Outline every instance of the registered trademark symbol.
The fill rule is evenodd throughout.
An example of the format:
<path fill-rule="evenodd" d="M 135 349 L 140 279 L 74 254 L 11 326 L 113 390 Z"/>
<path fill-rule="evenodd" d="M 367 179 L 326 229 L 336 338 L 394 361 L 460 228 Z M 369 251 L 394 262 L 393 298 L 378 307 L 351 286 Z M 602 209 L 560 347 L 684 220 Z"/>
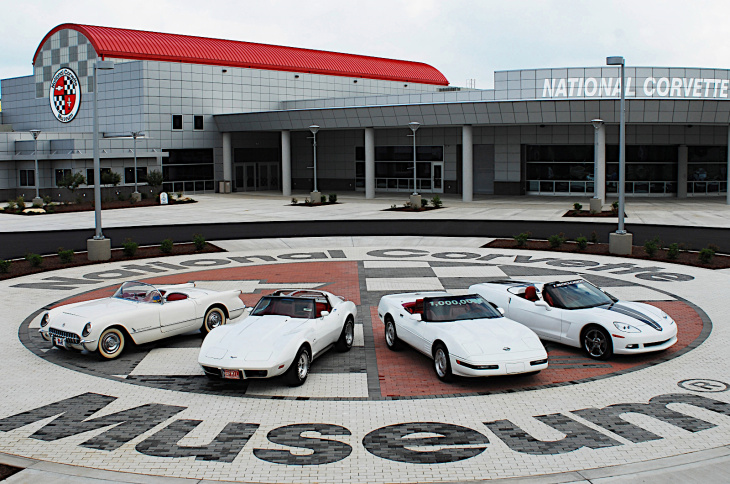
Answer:
<path fill-rule="evenodd" d="M 688 379 L 678 382 L 679 387 L 690 391 L 701 392 L 710 392 L 714 393 L 723 392 L 729 389 L 730 385 L 722 381 L 706 379 Z"/>

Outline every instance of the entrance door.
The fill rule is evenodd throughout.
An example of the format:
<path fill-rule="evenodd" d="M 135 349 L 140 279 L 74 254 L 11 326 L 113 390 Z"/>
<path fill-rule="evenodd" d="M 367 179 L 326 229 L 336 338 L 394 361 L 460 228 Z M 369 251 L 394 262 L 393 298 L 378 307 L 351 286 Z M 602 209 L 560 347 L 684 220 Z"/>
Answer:
<path fill-rule="evenodd" d="M 473 193 L 478 194 L 494 194 L 494 145 L 474 145 L 473 150 Z"/>
<path fill-rule="evenodd" d="M 242 165 L 236 165 L 235 170 L 234 187 L 236 191 L 242 191 L 244 188 L 244 170 Z"/>
<path fill-rule="evenodd" d="M 263 163 L 257 163 L 258 171 L 258 179 L 257 190 L 278 190 L 280 185 L 279 180 L 279 164 L 275 162 L 265 162 Z"/>
<path fill-rule="evenodd" d="M 431 171 L 432 177 L 432 193 L 443 193 L 443 162 L 433 162 Z"/>
<path fill-rule="evenodd" d="M 252 162 L 248 162 L 243 164 L 244 179 L 243 190 L 246 191 L 254 191 L 257 189 L 256 164 Z"/>

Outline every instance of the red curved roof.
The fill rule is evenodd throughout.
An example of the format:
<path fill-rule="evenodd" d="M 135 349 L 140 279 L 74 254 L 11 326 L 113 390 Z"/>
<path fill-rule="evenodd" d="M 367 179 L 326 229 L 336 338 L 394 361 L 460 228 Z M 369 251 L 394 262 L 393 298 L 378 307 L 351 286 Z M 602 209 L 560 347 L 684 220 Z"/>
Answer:
<path fill-rule="evenodd" d="M 188 63 L 307 73 L 442 85 L 449 85 L 448 81 L 443 74 L 432 66 L 422 63 L 324 51 L 191 36 L 76 24 L 58 25 L 43 38 L 34 56 L 34 62 L 43 45 L 54 33 L 64 29 L 76 30 L 86 36 L 100 57 Z"/>

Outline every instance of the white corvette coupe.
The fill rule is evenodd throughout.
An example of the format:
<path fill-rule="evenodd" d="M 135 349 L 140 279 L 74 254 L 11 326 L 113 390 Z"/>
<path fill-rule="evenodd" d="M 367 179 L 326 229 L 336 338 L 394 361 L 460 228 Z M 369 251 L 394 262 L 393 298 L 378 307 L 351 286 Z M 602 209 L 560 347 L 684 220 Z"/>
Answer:
<path fill-rule="evenodd" d="M 548 367 L 547 353 L 537 335 L 527 327 L 504 317 L 501 312 L 478 295 L 453 296 L 445 292 L 424 292 L 388 295 L 381 298 L 378 308 L 378 316 L 385 325 L 385 340 L 389 349 L 398 350 L 402 341 L 433 359 L 436 376 L 443 381 L 450 381 L 453 375 L 476 377 L 526 373 L 532 375 Z"/>
<path fill-rule="evenodd" d="M 487 300 L 504 308 L 508 317 L 531 328 L 544 340 L 557 342 L 584 349 L 589 357 L 600 360 L 608 359 L 612 354 L 634 354 L 665 350 L 677 342 L 677 327 L 673 319 L 660 309 L 650 305 L 636 302 L 621 302 L 587 281 L 580 279 L 571 281 L 547 283 L 506 280 L 472 285 L 468 290 L 479 294 Z"/>
<path fill-rule="evenodd" d="M 220 292 L 195 287 L 195 283 L 161 286 L 129 281 L 122 284 L 112 297 L 70 304 L 53 308 L 42 316 L 40 332 L 44 339 L 61 348 L 98 352 L 103 358 L 112 359 L 118 357 L 122 352 L 128 339 L 137 344 L 146 343 L 199 329 L 206 333 L 243 313 L 245 306 L 240 298 L 241 290 L 232 290 Z"/>
<path fill-rule="evenodd" d="M 248 317 L 236 324 L 219 327 L 206 336 L 197 360 L 208 377 L 241 380 L 255 378 L 268 378 L 284 374 L 287 384 L 299 387 L 307 378 L 311 362 L 334 346 L 340 351 L 349 351 L 354 341 L 354 323 L 357 313 L 355 304 L 329 292 L 313 290 L 280 290 L 261 298 Z"/>

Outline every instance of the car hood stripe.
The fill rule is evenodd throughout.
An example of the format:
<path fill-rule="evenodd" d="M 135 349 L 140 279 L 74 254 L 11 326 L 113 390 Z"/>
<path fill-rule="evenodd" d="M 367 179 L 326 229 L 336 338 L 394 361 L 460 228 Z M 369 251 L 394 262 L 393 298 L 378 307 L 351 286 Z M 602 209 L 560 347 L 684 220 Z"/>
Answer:
<path fill-rule="evenodd" d="M 650 326 L 658 331 L 662 331 L 661 325 L 656 321 L 650 317 L 643 313 L 636 310 L 636 309 L 623 305 L 619 303 L 615 303 L 603 308 L 610 311 L 617 312 L 624 315 L 631 317 L 644 323 Z"/>

